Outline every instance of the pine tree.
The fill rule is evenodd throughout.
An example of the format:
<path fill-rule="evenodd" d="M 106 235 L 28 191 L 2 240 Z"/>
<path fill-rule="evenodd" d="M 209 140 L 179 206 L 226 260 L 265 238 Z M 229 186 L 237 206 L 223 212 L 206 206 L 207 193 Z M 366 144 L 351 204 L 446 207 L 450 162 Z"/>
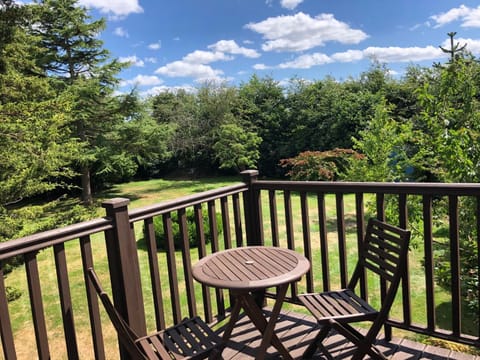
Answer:
<path fill-rule="evenodd" d="M 31 209 L 24 211 L 11 209 L 11 205 L 21 200 L 35 196 L 57 188 L 62 185 L 59 179 L 65 179 L 72 175 L 69 166 L 76 155 L 77 144 L 71 138 L 68 126 L 70 102 L 69 96 L 57 96 L 48 79 L 35 64 L 35 59 L 41 50 L 35 46 L 35 39 L 23 30 L 31 20 L 28 7 L 17 7 L 11 2 L 1 1 L 0 6 L 0 152 L 0 214 L 0 241 L 23 235 L 24 225 L 30 222 L 28 218 L 35 212 Z"/>
<path fill-rule="evenodd" d="M 79 170 L 81 174 L 82 194 L 82 199 L 85 204 L 92 204 L 92 194 L 91 173 L 101 151 L 98 145 L 103 141 L 102 134 L 112 130 L 123 118 L 121 113 L 122 105 L 113 95 L 115 88 L 119 81 L 117 75 L 124 65 L 115 60 L 111 60 L 109 52 L 103 48 L 103 42 L 98 38 L 98 34 L 105 28 L 105 19 L 93 21 L 86 8 L 79 6 L 78 0 L 39 0 L 34 6 L 38 21 L 31 28 L 31 32 L 39 38 L 39 46 L 46 50 L 38 59 L 38 65 L 52 78 L 56 80 L 56 90 L 69 92 L 74 99 L 72 132 L 74 137 L 78 138 L 84 148 L 78 160 Z"/>

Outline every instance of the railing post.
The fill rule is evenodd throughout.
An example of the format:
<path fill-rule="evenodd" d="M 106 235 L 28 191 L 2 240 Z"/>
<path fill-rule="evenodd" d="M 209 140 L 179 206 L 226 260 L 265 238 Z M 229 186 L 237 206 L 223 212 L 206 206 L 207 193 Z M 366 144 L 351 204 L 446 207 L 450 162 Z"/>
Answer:
<path fill-rule="evenodd" d="M 260 191 L 254 189 L 252 185 L 257 181 L 259 172 L 256 170 L 247 170 L 240 173 L 242 174 L 244 182 L 249 186 L 249 190 L 243 195 L 244 204 L 245 220 L 247 244 L 248 246 L 257 245 L 263 245 L 264 241 L 262 219 Z"/>
<path fill-rule="evenodd" d="M 249 190 L 243 194 L 245 219 L 247 246 L 263 245 L 264 241 L 262 219 L 262 211 L 261 213 L 262 206 L 260 192 L 259 190 L 254 190 L 253 185 L 257 180 L 259 172 L 256 170 L 247 170 L 240 173 L 242 174 L 244 183 L 248 184 Z M 259 290 L 252 293 L 257 305 L 261 308 L 266 306 L 265 294 L 265 290 Z"/>
<path fill-rule="evenodd" d="M 146 335 L 146 324 L 144 306 L 141 286 L 139 264 L 137 249 L 132 230 L 130 226 L 128 210 L 129 199 L 121 198 L 114 198 L 103 202 L 102 205 L 106 210 L 106 215 L 113 221 L 114 229 L 106 231 L 106 244 L 113 298 L 115 306 L 132 328 L 139 335 Z M 121 358 L 125 360 L 129 358 L 127 353 L 121 346 Z"/>

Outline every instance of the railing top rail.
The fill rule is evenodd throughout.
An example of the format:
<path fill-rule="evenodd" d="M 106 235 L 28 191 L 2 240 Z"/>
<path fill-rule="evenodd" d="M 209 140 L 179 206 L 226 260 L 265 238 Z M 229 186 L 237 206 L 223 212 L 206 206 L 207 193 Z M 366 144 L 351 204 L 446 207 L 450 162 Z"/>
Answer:
<path fill-rule="evenodd" d="M 130 221 L 131 223 L 143 220 L 146 218 L 165 213 L 206 202 L 227 196 L 240 193 L 249 189 L 245 183 L 240 183 L 233 185 L 227 186 L 216 189 L 210 190 L 197 194 L 177 198 L 173 200 L 163 202 L 149 206 L 131 210 L 129 212 Z"/>
<path fill-rule="evenodd" d="M 424 195 L 437 195 L 480 196 L 480 183 L 430 183 L 408 182 L 391 182 L 387 183 L 375 182 L 350 182 L 328 181 L 270 181 L 260 180 L 253 183 L 253 187 L 258 190 L 284 190 L 297 191 L 339 193 L 378 193 L 401 194 Z"/>
<path fill-rule="evenodd" d="M 91 220 L 35 234 L 0 243 L 0 261 L 11 257 L 27 253 L 34 251 L 38 251 L 66 241 L 89 235 L 110 229 L 113 227 L 111 220 L 105 217 Z"/>

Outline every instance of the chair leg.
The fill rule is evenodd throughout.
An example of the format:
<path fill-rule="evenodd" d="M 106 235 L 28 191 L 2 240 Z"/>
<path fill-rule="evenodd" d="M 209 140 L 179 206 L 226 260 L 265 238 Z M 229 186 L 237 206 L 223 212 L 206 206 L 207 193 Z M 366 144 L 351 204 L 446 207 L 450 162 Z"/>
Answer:
<path fill-rule="evenodd" d="M 350 341 L 357 346 L 357 349 L 350 360 L 361 360 L 366 354 L 370 355 L 372 359 L 380 360 L 384 360 L 388 359 L 381 351 L 377 349 L 373 343 L 373 340 L 365 338 L 361 333 L 354 328 L 348 324 L 341 324 L 335 321 L 334 320 L 331 324 L 334 329 L 335 329 L 344 336 Z"/>
<path fill-rule="evenodd" d="M 303 359 L 307 359 L 312 357 L 318 348 L 320 348 L 325 355 L 330 358 L 332 358 L 331 357 L 327 350 L 323 345 L 322 343 L 325 338 L 331 330 L 331 326 L 329 325 L 324 325 L 314 339 L 309 345 L 305 351 L 302 356 Z"/>

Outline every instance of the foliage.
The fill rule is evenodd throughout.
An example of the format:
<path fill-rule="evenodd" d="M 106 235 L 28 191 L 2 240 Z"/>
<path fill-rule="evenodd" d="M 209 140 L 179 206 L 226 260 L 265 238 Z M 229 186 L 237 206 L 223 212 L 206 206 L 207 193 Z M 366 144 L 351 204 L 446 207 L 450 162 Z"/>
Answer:
<path fill-rule="evenodd" d="M 238 116 L 242 121 L 246 129 L 254 132 L 263 140 L 259 146 L 260 156 L 258 162 L 258 170 L 265 176 L 272 176 L 278 173 L 276 166 L 281 158 L 289 155 L 286 151 L 288 144 L 293 145 L 288 138 L 286 112 L 286 103 L 283 89 L 278 82 L 270 77 L 260 78 L 255 75 L 253 75 L 248 82 L 240 85 L 238 92 L 239 99 Z"/>
<path fill-rule="evenodd" d="M 154 109 L 153 115 L 155 120 L 162 124 L 167 122 L 174 128 L 170 142 L 170 148 L 179 166 L 185 169 L 201 169 L 206 170 L 213 169 L 216 164 L 216 157 L 213 147 L 217 139 L 216 134 L 221 126 L 228 123 L 237 123 L 237 119 L 233 113 L 237 98 L 235 88 L 211 82 L 206 82 L 198 89 L 195 96 L 180 92 L 175 95 L 170 94 L 156 96 L 153 101 Z M 184 101 L 183 105 L 179 105 L 179 101 Z M 177 115 L 173 109 L 178 109 Z"/>
<path fill-rule="evenodd" d="M 106 153 L 99 143 L 102 139 L 101 135 L 113 131 L 114 125 L 124 120 L 130 109 L 122 103 L 119 98 L 112 95 L 119 80 L 115 77 L 125 65 L 115 60 L 109 62 L 109 52 L 103 48 L 103 43 L 97 35 L 105 28 L 105 19 L 92 21 L 87 9 L 79 5 L 77 0 L 39 0 L 31 6 L 36 16 L 35 21 L 30 28 L 30 33 L 38 38 L 38 45 L 43 51 L 36 59 L 38 65 L 52 80 L 58 92 L 66 92 L 71 96 L 72 100 L 71 116 L 72 120 L 71 129 L 73 138 L 77 138 L 80 151 L 77 160 L 78 170 L 81 174 L 82 194 L 83 201 L 87 204 L 92 203 L 91 176 L 92 168 L 99 158 L 99 153 Z M 127 110 L 126 114 L 121 110 Z"/>
<path fill-rule="evenodd" d="M 136 115 L 127 121 L 120 122 L 112 127 L 112 131 L 99 135 L 97 139 L 98 148 L 96 157 L 97 161 L 93 167 L 94 175 L 97 184 L 101 184 L 102 187 L 131 180 L 137 174 L 140 167 L 147 168 L 152 168 L 168 160 L 171 156 L 171 152 L 168 147 L 168 144 L 173 132 L 173 126 L 170 124 L 159 124 L 141 109 Z"/>
<path fill-rule="evenodd" d="M 3 65 L 0 74 L 0 151 L 2 155 L 0 159 L 0 242 L 25 235 L 29 231 L 33 230 L 30 224 L 33 220 L 44 216 L 46 209 L 41 207 L 18 210 L 14 206 L 23 200 L 61 189 L 68 189 L 66 181 L 75 174 L 70 166 L 74 158 L 78 156 L 76 140 L 70 137 L 70 111 L 72 107 L 71 98 L 65 94 L 56 94 L 49 80 L 35 64 L 35 58 L 41 50 L 36 45 L 35 39 L 25 31 L 25 24 L 32 20 L 27 7 L 15 8 L 4 7 L 0 13 L 3 27 L 3 19 L 13 14 L 20 17 L 9 23 L 8 37 L 3 37 L 4 42 L 1 46 L 0 61 Z M 2 32 L 2 37 L 7 32 Z"/>
<path fill-rule="evenodd" d="M 200 241 L 197 235 L 197 227 L 195 221 L 195 214 L 193 209 L 187 209 L 186 213 L 187 233 L 189 244 L 191 248 L 198 246 Z M 163 216 L 158 216 L 154 218 L 155 237 L 157 244 L 157 248 L 160 249 L 165 250 L 167 246 L 163 220 Z M 173 213 L 171 218 L 172 220 L 172 230 L 175 250 L 183 249 L 183 240 L 180 233 L 180 227 L 178 217 L 178 213 Z M 202 211 L 202 225 L 205 236 L 205 241 L 208 245 L 212 239 L 211 231 L 209 223 L 208 211 L 204 209 Z M 223 231 L 221 214 L 215 214 L 217 227 L 215 231 L 219 234 Z"/>
<path fill-rule="evenodd" d="M 352 81 L 340 83 L 332 79 L 327 79 L 310 83 L 297 82 L 294 86 L 290 88 L 287 101 L 288 105 L 287 121 L 288 127 L 288 158 L 304 151 L 313 150 L 324 151 L 336 148 L 352 148 L 352 136 L 357 136 L 359 131 L 365 128 L 370 118 L 374 113 L 375 106 L 380 100 L 379 95 L 365 90 Z"/>
<path fill-rule="evenodd" d="M 413 140 L 415 135 L 410 123 L 401 123 L 392 119 L 390 115 L 391 107 L 384 102 L 376 106 L 375 114 L 368 125 L 364 130 L 359 131 L 359 138 L 353 138 L 354 149 L 365 156 L 361 157 L 354 157 L 350 158 L 350 164 L 344 178 L 348 180 L 357 181 L 403 181 L 408 180 L 413 171 L 411 159 L 408 152 L 409 145 Z"/>
<path fill-rule="evenodd" d="M 355 158 L 362 158 L 363 156 L 350 149 L 335 149 L 328 151 L 321 152 L 319 151 L 309 151 L 303 152 L 294 158 L 284 159 L 280 160 L 280 166 L 290 169 L 286 175 L 290 177 L 291 180 L 308 181 L 332 181 L 337 179 L 339 175 L 344 173 L 348 164 L 348 159 L 352 157 Z"/>
<path fill-rule="evenodd" d="M 436 66 L 436 76 L 417 91 L 423 111 L 419 120 L 419 125 L 425 129 L 421 144 L 429 153 L 428 169 L 439 181 L 450 182 L 480 182 L 480 89 L 478 85 L 480 81 L 480 65 L 477 60 L 467 54 L 461 56 L 457 54 L 448 64 Z M 459 219 L 461 225 L 459 234 L 461 253 L 461 268 L 462 294 L 473 314 L 478 314 L 478 245 L 476 241 L 477 233 L 475 218 L 471 214 L 476 213 L 476 206 L 474 202 L 461 199 L 459 203 L 460 210 Z M 440 244 L 436 256 L 436 279 L 442 286 L 449 288 L 451 281 L 449 269 L 450 265 L 450 249 Z"/>
<path fill-rule="evenodd" d="M 257 160 L 259 159 L 260 155 L 258 147 L 261 142 L 261 138 L 254 132 L 250 131 L 246 131 L 238 125 L 234 123 L 221 125 L 218 131 L 218 141 L 214 144 L 213 149 L 220 164 L 220 168 L 225 169 L 233 169 L 239 172 L 248 169 L 255 169 Z"/>

